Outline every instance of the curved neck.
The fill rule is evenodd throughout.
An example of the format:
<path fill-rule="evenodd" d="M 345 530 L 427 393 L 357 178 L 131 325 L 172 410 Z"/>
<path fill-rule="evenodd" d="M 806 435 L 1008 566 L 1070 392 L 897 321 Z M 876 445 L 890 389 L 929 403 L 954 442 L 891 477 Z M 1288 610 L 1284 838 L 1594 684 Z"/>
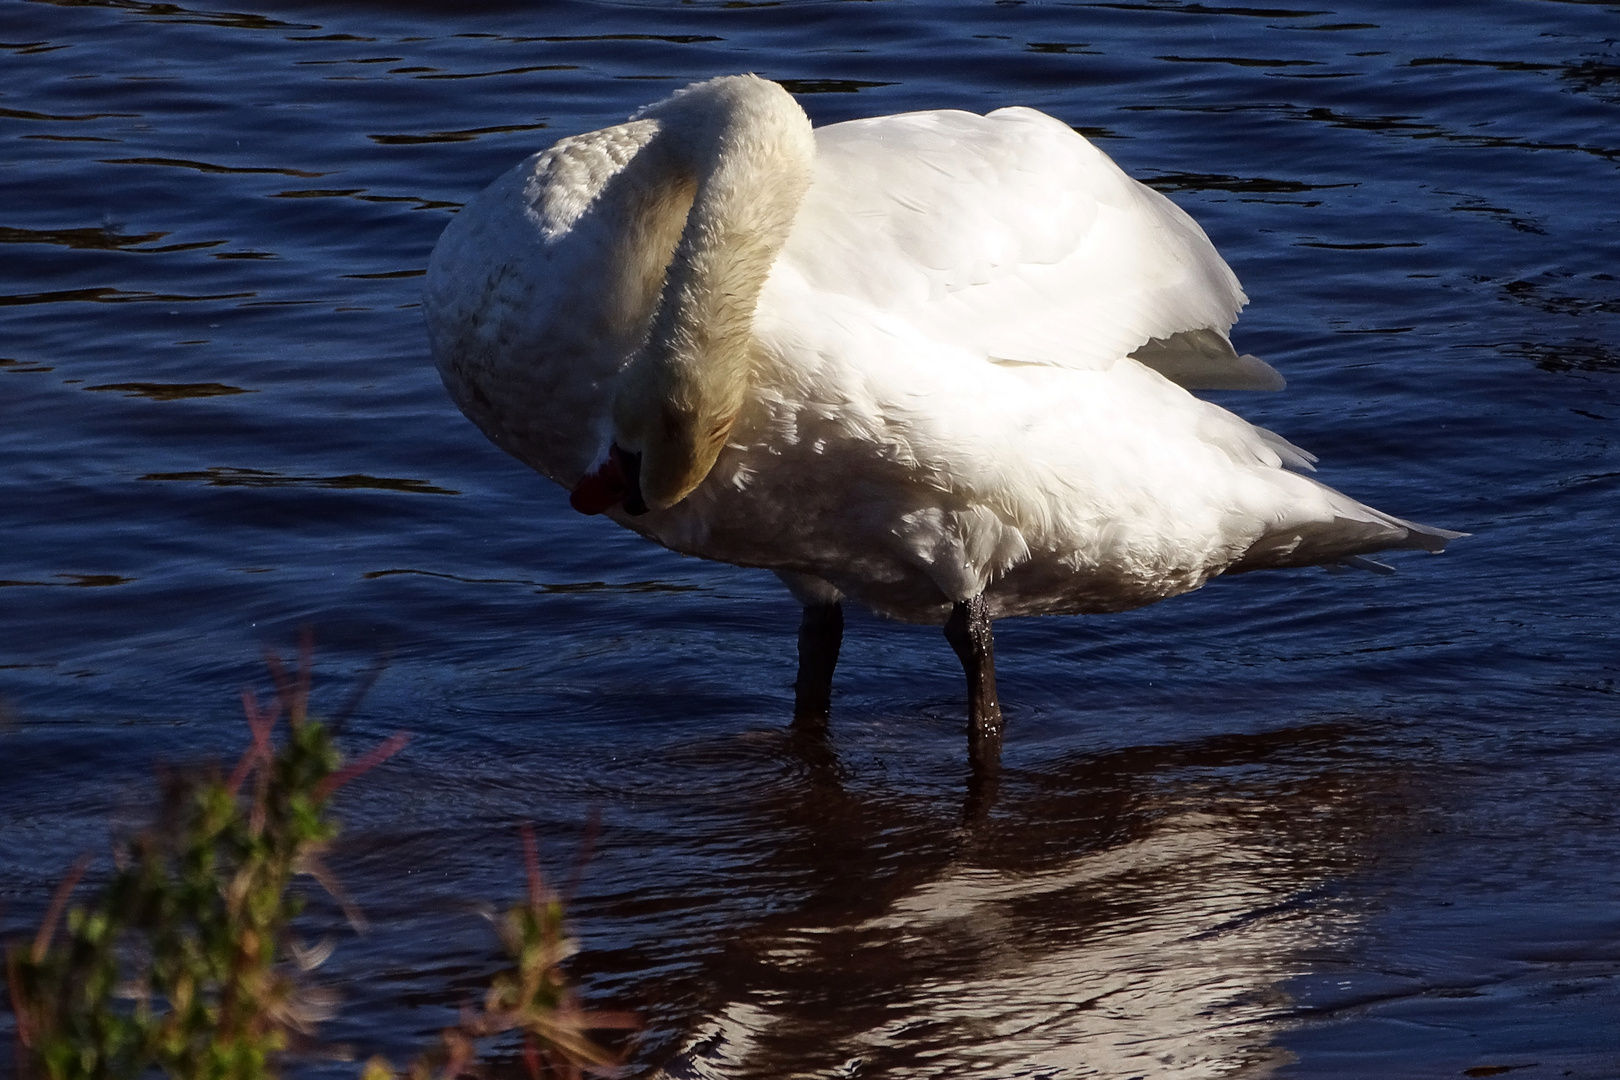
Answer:
<path fill-rule="evenodd" d="M 814 145 L 808 118 L 783 88 L 752 76 L 736 76 L 694 85 L 637 115 L 661 125 L 654 143 L 674 182 L 695 184 L 694 198 L 669 265 L 647 339 L 625 370 L 614 404 L 615 441 L 626 451 L 643 454 L 640 481 L 647 506 L 656 509 L 677 503 L 707 475 L 742 404 L 748 386 L 753 314 L 769 272 L 789 233 L 813 171 Z"/>

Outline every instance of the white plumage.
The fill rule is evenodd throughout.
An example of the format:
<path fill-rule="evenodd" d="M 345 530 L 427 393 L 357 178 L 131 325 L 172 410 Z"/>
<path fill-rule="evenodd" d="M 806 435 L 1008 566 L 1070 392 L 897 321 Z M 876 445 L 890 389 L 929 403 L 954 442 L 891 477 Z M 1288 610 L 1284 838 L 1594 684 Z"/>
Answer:
<path fill-rule="evenodd" d="M 1220 572 L 1340 561 L 1387 548 L 1441 549 L 1453 533 L 1396 520 L 1299 474 L 1311 456 L 1183 387 L 1280 388 L 1282 379 L 1265 363 L 1233 352 L 1226 335 L 1246 296 L 1197 223 L 1058 120 L 1028 108 L 907 113 L 809 129 L 798 106 L 775 84 L 745 76 L 697 84 L 620 126 L 566 139 L 521 163 L 462 209 L 437 245 L 428 270 L 426 307 L 434 352 L 451 396 L 497 444 L 566 487 L 595 483 L 616 454 L 669 458 L 687 467 L 686 450 L 660 451 L 653 429 L 671 429 L 682 448 L 713 427 L 719 453 L 707 471 L 695 450 L 694 485 L 637 516 L 610 506 L 613 519 L 681 553 L 780 571 L 803 601 L 827 604 L 845 595 L 893 618 L 936 623 L 981 594 L 990 616 L 1125 610 L 1197 587 Z"/>

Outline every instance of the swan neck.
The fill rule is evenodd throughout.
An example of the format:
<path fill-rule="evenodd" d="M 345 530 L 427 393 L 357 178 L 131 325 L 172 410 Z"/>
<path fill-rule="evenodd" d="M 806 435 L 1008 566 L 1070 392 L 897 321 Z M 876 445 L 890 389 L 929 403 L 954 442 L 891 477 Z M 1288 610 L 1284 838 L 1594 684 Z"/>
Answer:
<path fill-rule="evenodd" d="M 648 506 L 655 509 L 675 504 L 699 484 L 710 470 L 742 405 L 749 384 L 753 315 L 769 273 L 789 234 L 813 172 L 814 144 L 808 119 L 789 94 L 776 84 L 749 75 L 696 84 L 639 115 L 660 122 L 658 138 L 675 182 L 695 185 L 695 195 L 669 266 L 647 339 L 627 368 L 614 405 L 615 439 L 624 449 L 643 454 L 641 483 Z"/>

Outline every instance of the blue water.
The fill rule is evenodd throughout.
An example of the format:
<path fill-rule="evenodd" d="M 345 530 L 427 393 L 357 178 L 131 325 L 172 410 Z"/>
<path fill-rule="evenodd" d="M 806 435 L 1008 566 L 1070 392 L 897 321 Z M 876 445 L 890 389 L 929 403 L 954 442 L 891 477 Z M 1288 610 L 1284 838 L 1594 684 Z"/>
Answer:
<path fill-rule="evenodd" d="M 354 749 L 405 728 L 416 740 L 344 797 L 345 839 L 331 861 L 372 922 L 363 938 L 318 903 L 309 927 L 343 939 L 320 977 L 345 1003 L 322 1037 L 359 1055 L 412 1053 L 500 961 L 481 911 L 522 891 L 516 824 L 537 822 L 554 875 L 566 876 L 592 812 L 603 821 L 573 909 L 585 948 L 573 967 L 593 1004 L 638 1009 L 647 1023 L 633 1072 L 677 1077 L 1282 1076 L 1620 1076 L 1620 706 L 1612 620 L 1620 603 L 1620 6 L 1547 0 L 1242 7 L 1192 3 L 260 4 L 245 14 L 125 0 L 0 3 L 0 934 L 32 926 L 67 863 L 144 814 L 153 763 L 233 755 L 244 743 L 237 688 L 268 685 L 260 656 L 316 628 L 318 706 L 335 710 L 381 658 L 389 664 L 350 727 Z M 938 632 L 852 613 L 835 689 L 830 762 L 789 738 L 797 607 L 768 574 L 682 559 L 566 507 L 565 493 L 491 447 L 447 400 L 427 359 L 417 297 L 427 253 L 456 206 L 519 158 L 563 135 L 608 125 L 688 81 L 743 70 L 786 81 L 817 123 L 926 107 L 1036 106 L 1069 122 L 1200 220 L 1253 298 L 1233 337 L 1288 376 L 1287 393 L 1219 399 L 1319 455 L 1324 480 L 1387 511 L 1474 534 L 1441 557 L 1400 557 L 1397 577 L 1265 572 L 1123 616 L 1005 621 L 997 629 L 1009 773 L 987 815 L 967 815 L 960 670 Z M 352 1076 L 355 1065 L 310 1057 L 295 1075 Z"/>

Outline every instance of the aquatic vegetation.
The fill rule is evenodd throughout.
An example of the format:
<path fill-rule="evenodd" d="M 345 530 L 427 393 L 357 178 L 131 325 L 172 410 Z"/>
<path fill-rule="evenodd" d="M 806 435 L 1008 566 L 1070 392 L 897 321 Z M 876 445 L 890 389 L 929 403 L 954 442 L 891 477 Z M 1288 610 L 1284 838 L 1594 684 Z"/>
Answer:
<path fill-rule="evenodd" d="M 512 964 L 493 977 L 480 1009 L 464 1009 L 457 1024 L 442 1030 L 440 1047 L 419 1057 L 403 1075 L 415 1080 L 476 1075 L 479 1042 L 515 1031 L 523 1035 L 523 1060 L 530 1076 L 580 1077 L 583 1067 L 604 1067 L 618 1063 L 618 1056 L 592 1039 L 590 1032 L 610 1030 L 630 1031 L 639 1027 L 639 1019 L 630 1012 L 584 1011 L 569 986 L 561 965 L 575 950 L 575 942 L 566 931 L 564 902 L 542 882 L 532 828 L 522 827 L 528 878 L 526 902 L 513 906 L 496 921 L 499 934 Z M 367 1065 L 361 1080 L 388 1080 L 397 1075 L 387 1061 L 374 1057 Z"/>
<path fill-rule="evenodd" d="M 24 1080 L 119 1080 L 161 1071 L 176 1080 L 264 1080 L 278 1076 L 286 1053 L 311 1044 L 317 1024 L 334 1008 L 331 996 L 302 977 L 331 953 L 330 941 L 306 948 L 292 926 L 304 900 L 291 886 L 297 875 L 312 876 L 359 919 L 320 859 L 340 830 L 329 808 L 338 789 L 403 748 L 409 736 L 399 734 L 346 763 L 327 725 L 307 714 L 311 656 L 307 642 L 295 677 L 270 658 L 278 689 L 274 705 L 266 710 L 248 690 L 242 695 L 253 742 L 230 771 L 175 771 L 163 776 L 160 806 L 151 826 L 118 844 L 112 880 L 86 904 L 67 906 L 89 860 L 82 857 L 61 884 L 32 943 L 13 943 L 6 951 L 7 985 L 17 1031 L 17 1067 Z M 418 1080 L 476 1075 L 479 1053 L 500 1036 L 521 1032 L 529 1075 L 579 1076 L 582 1067 L 611 1065 L 617 1056 L 591 1040 L 591 1030 L 635 1028 L 634 1016 L 583 1011 L 561 966 L 576 948 L 565 927 L 563 903 L 541 880 L 532 832 L 524 826 L 528 884 L 526 898 L 495 921 L 511 966 L 495 975 L 481 1005 L 464 1009 L 457 1023 L 401 1074 Z M 364 1066 L 364 1080 L 396 1076 L 390 1063 L 375 1057 Z"/>

